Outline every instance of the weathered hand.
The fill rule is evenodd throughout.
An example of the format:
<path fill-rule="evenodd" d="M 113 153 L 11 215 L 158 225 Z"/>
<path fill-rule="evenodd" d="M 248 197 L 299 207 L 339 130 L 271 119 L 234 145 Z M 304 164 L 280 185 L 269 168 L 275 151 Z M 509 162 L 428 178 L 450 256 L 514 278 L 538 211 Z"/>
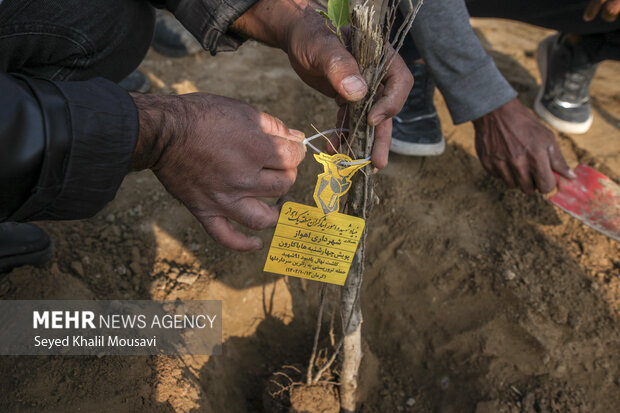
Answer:
<path fill-rule="evenodd" d="M 366 95 L 368 88 L 359 71 L 357 63 L 353 57 L 341 43 L 338 37 L 326 27 L 324 19 L 316 11 L 321 6 L 310 0 L 261 0 L 233 24 L 233 29 L 245 35 L 280 48 L 287 53 L 292 66 L 302 80 L 314 88 L 331 97 L 337 96 L 347 101 L 358 101 Z M 391 117 L 397 114 L 404 104 L 413 83 L 413 79 L 403 60 L 398 55 L 392 63 L 384 80 L 384 86 L 368 116 L 368 122 L 376 127 L 372 161 L 375 167 L 382 168 L 386 166 L 391 138 Z"/>
<path fill-rule="evenodd" d="M 289 129 L 280 121 L 241 102 L 218 96 L 197 93 L 188 95 L 170 96 L 131 94 L 139 110 L 140 135 L 132 163 L 132 170 L 151 168 L 169 192 L 182 201 L 215 240 L 234 250 L 253 250 L 263 248 L 259 237 L 245 235 L 234 229 L 229 220 L 233 220 L 249 228 L 258 230 L 274 226 L 277 221 L 279 212 L 277 207 L 268 205 L 257 197 L 279 197 L 286 193 L 296 179 L 296 167 L 304 159 L 303 133 Z"/>
<path fill-rule="evenodd" d="M 525 193 L 532 193 L 537 189 L 543 193 L 548 193 L 554 190 L 556 183 L 553 171 L 571 180 L 575 176 L 566 163 L 554 138 L 554 134 L 545 127 L 515 98 L 503 106 L 488 114 L 474 121 L 476 149 L 483 166 L 490 172 L 503 178 L 509 187 L 518 187 Z"/>
<path fill-rule="evenodd" d="M 590 1 L 584 13 L 584 20 L 589 21 L 593 20 L 600 13 L 602 19 L 608 22 L 614 22 L 617 18 L 620 13 L 620 0 L 590 0 Z"/>
<path fill-rule="evenodd" d="M 294 25 L 289 38 L 289 46 L 287 50 L 292 67 L 306 83 L 329 96 L 340 97 L 339 101 L 357 101 L 362 99 L 369 90 L 360 73 L 357 63 L 340 41 L 325 25 L 324 19 L 312 7 L 306 10 L 301 24 Z M 395 57 L 385 77 L 381 91 L 377 94 L 377 98 L 368 115 L 368 121 L 370 125 L 376 126 L 375 139 L 372 156 L 373 165 L 378 168 L 383 168 L 387 165 L 391 136 L 391 118 L 400 112 L 413 85 L 413 77 L 400 56 Z"/>

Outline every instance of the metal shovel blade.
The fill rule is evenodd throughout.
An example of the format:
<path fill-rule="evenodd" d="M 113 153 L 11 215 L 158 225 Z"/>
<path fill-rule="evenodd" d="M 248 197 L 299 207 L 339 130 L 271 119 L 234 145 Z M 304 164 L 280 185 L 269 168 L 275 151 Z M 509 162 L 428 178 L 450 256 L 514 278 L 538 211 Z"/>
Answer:
<path fill-rule="evenodd" d="M 562 209 L 588 226 L 620 242 L 620 186 L 601 173 L 585 165 L 579 165 L 574 171 L 578 177 L 574 180 L 568 180 L 556 174 L 556 178 L 558 182 L 558 192 L 548 199 Z"/>

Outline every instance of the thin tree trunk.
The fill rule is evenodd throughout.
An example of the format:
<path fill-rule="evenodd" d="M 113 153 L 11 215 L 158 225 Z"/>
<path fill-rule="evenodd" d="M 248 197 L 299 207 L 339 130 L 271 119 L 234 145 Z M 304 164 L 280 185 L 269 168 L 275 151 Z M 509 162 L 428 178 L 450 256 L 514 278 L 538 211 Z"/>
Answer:
<path fill-rule="evenodd" d="M 360 298 L 363 275 L 367 230 L 365 229 L 360 240 L 359 247 L 355 255 L 344 287 L 341 296 L 341 304 L 344 338 L 344 347 L 342 368 L 340 378 L 340 389 L 341 411 L 347 413 L 355 411 L 357 399 L 358 373 L 362 358 L 361 335 L 362 318 Z M 374 128 L 367 124 L 367 108 L 372 105 L 366 105 L 367 96 L 365 100 L 349 105 L 350 129 L 351 133 L 349 140 L 351 148 L 350 156 L 354 159 L 361 159 L 370 156 L 374 140 Z M 376 64 L 380 56 L 368 56 L 368 50 L 375 47 L 368 43 L 377 41 L 362 29 L 367 26 L 358 24 L 363 17 L 356 14 L 361 10 L 354 7 L 352 13 L 352 42 L 353 54 L 359 63 L 361 72 L 368 85 L 372 85 L 375 74 Z M 346 214 L 368 219 L 374 195 L 372 167 L 368 166 L 362 172 L 355 175 L 344 209 Z"/>
<path fill-rule="evenodd" d="M 396 16 L 396 11 L 399 1 L 391 2 L 389 0 L 377 1 L 380 5 L 378 17 L 371 8 L 374 1 L 355 0 L 351 15 L 352 45 L 352 52 L 357 61 L 362 75 L 369 86 L 370 91 L 365 100 L 349 105 L 350 133 L 348 141 L 350 145 L 349 155 L 354 159 L 362 159 L 371 156 L 374 140 L 374 127 L 367 125 L 367 117 L 375 95 L 382 79 L 404 41 L 422 4 L 422 0 L 417 0 L 415 8 L 410 0 L 403 7 L 406 15 L 403 23 L 394 36 L 394 50 L 390 50 L 388 43 Z M 361 329 L 363 319 L 361 309 L 361 289 L 363 278 L 367 231 L 366 226 L 341 295 L 341 308 L 344 334 L 343 345 L 344 349 L 340 383 L 341 413 L 353 413 L 356 409 L 359 366 L 362 360 Z M 371 166 L 367 166 L 359 173 L 355 175 L 344 208 L 344 213 L 368 220 L 374 200 L 374 178 Z"/>

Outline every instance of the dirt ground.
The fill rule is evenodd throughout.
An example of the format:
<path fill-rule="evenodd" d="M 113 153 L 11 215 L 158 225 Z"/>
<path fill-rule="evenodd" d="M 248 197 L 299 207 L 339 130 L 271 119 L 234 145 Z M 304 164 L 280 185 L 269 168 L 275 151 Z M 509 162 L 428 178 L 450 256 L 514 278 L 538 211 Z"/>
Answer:
<path fill-rule="evenodd" d="M 424 159 L 391 156 L 389 168 L 379 174 L 376 189 L 381 201 L 369 222 L 369 249 L 363 296 L 365 356 L 363 361 L 360 412 L 617 412 L 620 396 L 620 244 L 584 226 L 538 196 L 527 196 L 506 187 L 483 171 L 474 153 L 472 125 L 453 126 L 440 95 L 436 99 L 448 145 L 443 156 Z M 224 355 L 211 357 L 0 357 L 0 411 L 15 412 L 135 411 L 156 412 L 263 412 L 263 395 L 268 376 L 286 364 L 305 364 L 309 355 L 318 300 L 318 284 L 262 273 L 267 250 L 245 254 L 228 251 L 214 243 L 185 209 L 168 194 L 149 171 L 127 176 L 115 200 L 94 218 L 77 222 L 41 223 L 57 244 L 53 259 L 43 269 L 21 268 L 0 280 L 1 299 L 222 299 L 224 311 Z M 141 67 L 150 77 L 155 93 L 183 93 L 197 90 L 239 98 L 307 133 L 332 127 L 335 117 L 334 103 L 300 83 L 281 52 L 248 42 L 239 52 L 212 57 L 207 53 L 172 61 L 151 51 Z M 603 62 L 593 84 L 594 126 L 585 136 L 557 135 L 562 150 L 572 166 L 584 162 L 620 181 L 620 62 Z M 531 108 L 540 79 L 535 62 L 535 46 L 550 32 L 529 26 L 494 20 L 474 20 L 478 34 L 508 80 L 519 91 L 521 100 Z M 290 198 L 309 204 L 319 166 L 308 156 Z M 330 287 L 329 303 L 335 303 L 339 287 Z M 268 244 L 272 230 L 260 234 Z"/>

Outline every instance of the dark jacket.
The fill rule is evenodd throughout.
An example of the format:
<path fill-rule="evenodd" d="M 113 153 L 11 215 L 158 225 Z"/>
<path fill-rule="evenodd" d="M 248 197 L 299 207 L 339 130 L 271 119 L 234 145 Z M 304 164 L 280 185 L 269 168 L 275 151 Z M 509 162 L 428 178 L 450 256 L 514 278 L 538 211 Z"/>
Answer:
<path fill-rule="evenodd" d="M 17 221 L 59 219 L 77 219 L 92 216 L 113 198 L 129 168 L 129 164 L 137 141 L 139 127 L 137 110 L 129 94 L 112 81 L 99 78 L 83 81 L 53 81 L 29 76 L 13 66 L 10 73 L 0 71 L 0 221 Z M 230 25 L 258 0 L 160 0 L 151 2 L 155 5 L 167 7 L 201 43 L 210 52 L 235 50 L 244 40 L 227 29 Z M 0 1 L 0 12 L 8 1 L 3 5 Z"/>

